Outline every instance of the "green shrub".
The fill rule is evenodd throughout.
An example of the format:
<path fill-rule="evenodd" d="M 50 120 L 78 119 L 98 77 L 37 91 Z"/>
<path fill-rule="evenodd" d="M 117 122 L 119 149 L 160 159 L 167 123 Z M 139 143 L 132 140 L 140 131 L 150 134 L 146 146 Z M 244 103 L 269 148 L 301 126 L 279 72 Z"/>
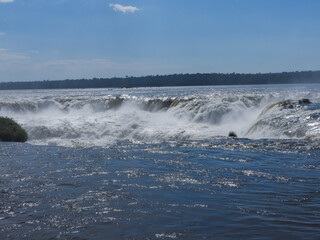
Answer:
<path fill-rule="evenodd" d="M 28 138 L 28 136 L 25 130 L 17 123 L 13 120 L 9 118 L 5 117 L 0 117 L 0 143 L 1 141 L 8 142 L 26 142 Z"/>
<path fill-rule="evenodd" d="M 297 102 L 300 104 L 310 104 L 311 103 L 309 99 L 301 99 Z"/>

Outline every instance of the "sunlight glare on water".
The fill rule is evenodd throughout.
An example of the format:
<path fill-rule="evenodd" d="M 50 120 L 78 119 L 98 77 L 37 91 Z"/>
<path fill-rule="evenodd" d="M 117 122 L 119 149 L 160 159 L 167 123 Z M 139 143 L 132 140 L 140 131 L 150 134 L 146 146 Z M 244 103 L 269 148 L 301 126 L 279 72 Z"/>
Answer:
<path fill-rule="evenodd" d="M 28 132 L 30 138 L 26 144 L 0 143 L 0 239 L 191 239 L 318 239 L 320 234 L 319 125 L 319 85 L 287 86 L 278 86 L 172 88 L 157 88 L 118 90 L 73 90 L 1 92 L 0 103 L 0 114 L 11 117 L 20 123 Z M 301 98 L 310 98 L 311 104 L 298 103 Z M 228 138 L 229 131 L 235 131 L 239 138 Z"/>

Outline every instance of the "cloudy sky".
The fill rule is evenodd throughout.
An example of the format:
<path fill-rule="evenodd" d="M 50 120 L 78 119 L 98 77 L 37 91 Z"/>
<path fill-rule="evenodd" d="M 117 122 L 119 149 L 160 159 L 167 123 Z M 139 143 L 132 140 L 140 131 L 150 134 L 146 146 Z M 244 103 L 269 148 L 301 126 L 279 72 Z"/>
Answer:
<path fill-rule="evenodd" d="M 0 0 L 0 81 L 22 81 L 124 76 L 139 76 L 153 74 L 216 72 L 228 73 L 233 72 L 273 72 L 311 70 L 320 70 L 320 0 L 314 0 L 127 0 Z"/>

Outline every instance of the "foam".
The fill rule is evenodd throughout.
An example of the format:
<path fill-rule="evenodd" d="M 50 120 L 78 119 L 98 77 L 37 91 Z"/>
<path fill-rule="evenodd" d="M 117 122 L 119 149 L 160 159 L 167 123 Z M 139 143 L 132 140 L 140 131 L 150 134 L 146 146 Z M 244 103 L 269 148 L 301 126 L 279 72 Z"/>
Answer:
<path fill-rule="evenodd" d="M 28 92 L 12 98 L 1 96 L 0 101 L 0 115 L 10 116 L 23 125 L 29 135 L 29 142 L 33 144 L 45 144 L 75 147 L 106 146 L 113 144 L 120 140 L 126 140 L 138 142 L 156 142 L 185 139 L 208 139 L 220 136 L 227 136 L 230 131 L 235 131 L 238 137 L 261 138 L 304 138 L 309 135 L 311 136 L 320 135 L 319 118 L 314 116 L 320 113 L 318 108 L 312 109 L 297 104 L 295 109 L 283 109 L 276 103 L 283 99 L 282 93 L 276 90 L 268 91 L 249 91 L 245 89 L 239 92 L 236 88 L 226 89 L 210 89 L 198 88 L 197 91 L 188 87 L 183 90 L 176 88 L 178 94 L 174 93 L 173 88 L 165 89 L 146 89 L 116 92 L 105 90 L 88 90 L 77 92 L 73 90 L 33 93 Z M 296 99 L 310 95 L 310 92 L 291 92 L 290 96 Z"/>

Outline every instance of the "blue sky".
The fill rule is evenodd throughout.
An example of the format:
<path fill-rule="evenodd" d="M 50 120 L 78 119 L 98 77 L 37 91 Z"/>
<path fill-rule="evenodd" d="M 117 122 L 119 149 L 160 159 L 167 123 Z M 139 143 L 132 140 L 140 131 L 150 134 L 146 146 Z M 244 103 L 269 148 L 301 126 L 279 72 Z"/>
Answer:
<path fill-rule="evenodd" d="M 136 76 L 178 73 L 219 72 L 223 73 L 238 72 L 245 73 L 320 70 L 320 0 L 314 0 L 111 0 L 0 0 L 0 81 L 22 81 L 124 76 Z"/>

